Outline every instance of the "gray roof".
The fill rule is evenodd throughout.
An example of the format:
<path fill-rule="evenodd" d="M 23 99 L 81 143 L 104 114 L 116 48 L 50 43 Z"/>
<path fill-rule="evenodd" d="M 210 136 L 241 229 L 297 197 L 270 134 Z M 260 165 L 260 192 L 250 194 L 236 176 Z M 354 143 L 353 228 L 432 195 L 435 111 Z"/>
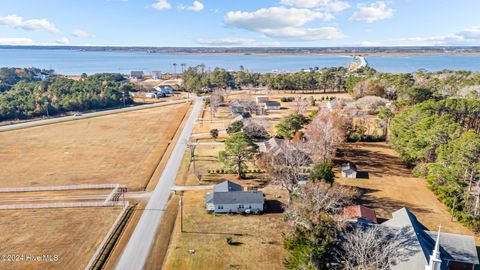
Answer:
<path fill-rule="evenodd" d="M 437 233 L 428 231 L 407 208 L 403 208 L 393 213 L 393 218 L 378 226 L 401 231 L 402 238 L 408 245 L 403 246 L 399 251 L 398 261 L 396 265 L 392 266 L 392 269 L 404 270 L 407 269 L 422 269 L 428 262 L 435 245 L 436 237 Z M 448 260 L 473 264 L 479 264 L 474 238 L 471 236 L 445 233 L 441 233 L 440 238 L 440 250 L 442 261 Z M 441 270 L 448 270 L 446 263 L 442 263 Z"/>
<path fill-rule="evenodd" d="M 475 247 L 476 247 L 474 238 L 470 236 L 461 235 L 441 232 L 440 237 L 440 245 L 442 248 L 441 252 L 444 260 L 453 260 L 451 261 L 479 264 L 479 261 Z M 432 239 L 436 239 L 437 235 L 437 232 L 424 231 L 425 234 L 429 235 Z M 432 250 L 435 243 L 429 242 L 430 243 Z"/>
<path fill-rule="evenodd" d="M 346 162 L 348 163 L 343 163 L 341 169 L 343 170 L 341 171 L 348 172 L 346 171 L 355 172 L 357 170 L 356 165 L 350 162 Z"/>
<path fill-rule="evenodd" d="M 267 101 L 265 102 L 266 106 L 281 106 L 281 103 L 277 101 Z"/>
<path fill-rule="evenodd" d="M 264 202 L 263 192 L 259 191 L 246 191 L 248 192 L 240 191 L 235 191 L 233 192 L 216 192 L 207 194 L 206 201 L 207 199 L 207 203 L 212 203 L 216 205 L 221 204 L 237 204 L 241 203 L 246 204 L 263 204 Z"/>
<path fill-rule="evenodd" d="M 269 140 L 259 144 L 259 151 L 262 152 L 271 152 L 271 154 L 277 154 L 277 152 L 281 151 L 281 148 L 284 144 L 285 146 L 285 141 L 283 139 L 279 139 L 279 138 L 274 137 L 270 139 Z"/>
<path fill-rule="evenodd" d="M 213 191 L 216 192 L 224 192 L 239 191 L 243 191 L 243 187 L 240 185 L 230 181 L 225 181 L 221 183 L 214 186 Z"/>

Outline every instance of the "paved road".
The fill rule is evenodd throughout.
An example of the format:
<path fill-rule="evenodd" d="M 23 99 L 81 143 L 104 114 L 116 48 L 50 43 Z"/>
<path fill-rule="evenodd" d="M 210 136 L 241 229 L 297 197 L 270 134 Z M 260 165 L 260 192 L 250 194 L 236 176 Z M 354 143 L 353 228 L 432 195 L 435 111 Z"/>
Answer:
<path fill-rule="evenodd" d="M 196 98 L 194 107 L 176 144 L 164 170 L 160 178 L 142 215 L 127 245 L 124 250 L 118 263 L 116 269 L 121 270 L 138 270 L 142 269 L 146 261 L 158 226 L 164 210 L 168 201 L 169 195 L 174 184 L 176 176 L 182 162 L 184 153 L 186 149 L 186 142 L 190 136 L 195 123 L 203 104 L 202 98 Z"/>
<path fill-rule="evenodd" d="M 27 128 L 36 126 L 40 126 L 52 124 L 64 122 L 89 118 L 119 113 L 138 110 L 147 109 L 157 107 L 165 106 L 174 104 L 183 103 L 190 101 L 192 99 L 186 99 L 182 100 L 177 100 L 159 103 L 144 105 L 135 106 L 119 109 L 110 110 L 88 113 L 83 114 L 80 116 L 69 116 L 40 120 L 33 121 L 3 126 L 0 126 L 0 132 L 13 130 Z"/>
<path fill-rule="evenodd" d="M 189 191 L 206 190 L 212 190 L 214 186 L 212 185 L 201 185 L 197 186 L 176 186 L 172 187 L 172 190 L 177 191 Z"/>

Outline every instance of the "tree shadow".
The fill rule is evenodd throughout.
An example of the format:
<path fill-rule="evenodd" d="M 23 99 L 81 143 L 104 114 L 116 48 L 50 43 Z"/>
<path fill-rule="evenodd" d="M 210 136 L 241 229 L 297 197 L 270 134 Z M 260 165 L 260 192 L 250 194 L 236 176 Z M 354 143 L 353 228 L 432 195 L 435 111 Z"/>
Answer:
<path fill-rule="evenodd" d="M 284 211 L 284 207 L 283 203 L 277 200 L 266 200 L 265 203 L 265 208 L 264 212 L 265 214 L 274 213 L 274 214 L 283 213 Z"/>
<path fill-rule="evenodd" d="M 380 176 L 390 176 L 392 175 L 402 177 L 413 177 L 411 172 L 403 161 L 399 157 L 378 151 L 367 149 L 364 148 L 371 147 L 386 149 L 391 150 L 387 145 L 376 143 L 362 143 L 362 148 L 358 147 L 354 144 L 345 145 L 345 146 L 337 151 L 336 155 L 335 164 L 341 164 L 347 162 L 353 162 L 362 171 L 360 172 L 367 171 L 372 175 Z"/>
<path fill-rule="evenodd" d="M 431 213 L 431 210 L 427 209 L 428 208 L 419 207 L 413 204 L 402 201 L 386 198 L 379 198 L 372 195 L 372 193 L 379 191 L 375 189 L 361 188 L 357 188 L 358 194 L 354 200 L 354 204 L 359 204 L 374 209 L 381 209 L 381 213 L 382 212 L 389 215 L 393 212 L 405 207 L 413 212 L 420 213 Z M 386 220 L 380 222 L 379 218 L 379 224 Z"/>

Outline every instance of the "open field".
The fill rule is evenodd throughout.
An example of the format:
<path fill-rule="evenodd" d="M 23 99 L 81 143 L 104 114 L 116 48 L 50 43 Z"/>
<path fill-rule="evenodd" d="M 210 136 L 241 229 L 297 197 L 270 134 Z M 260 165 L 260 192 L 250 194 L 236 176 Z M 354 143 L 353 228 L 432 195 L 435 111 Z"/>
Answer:
<path fill-rule="evenodd" d="M 239 269 L 284 269 L 283 262 L 286 256 L 283 246 L 281 231 L 283 230 L 283 215 L 279 213 L 272 213 L 261 215 L 242 216 L 238 215 L 214 215 L 206 213 L 204 207 L 205 191 L 186 191 L 184 195 L 184 214 L 183 218 L 184 224 L 184 233 L 180 232 L 180 217 L 178 217 L 168 254 L 165 269 L 230 269 L 229 265 L 234 266 L 239 266 Z M 225 241 L 228 236 L 233 237 L 234 245 L 228 245 Z M 196 250 L 194 255 L 189 255 L 189 250 Z M 267 196 L 267 200 L 272 197 Z"/>
<path fill-rule="evenodd" d="M 0 260 L 0 269 L 82 269 L 86 266 L 117 217 L 121 211 L 121 207 L 94 207 L 90 208 L 67 208 L 24 210 L 0 210 L 0 228 L 1 233 L 0 240 L 4 244 L 0 245 L 0 255 L 58 255 L 58 261 L 29 261 L 9 262 Z"/>
<path fill-rule="evenodd" d="M 431 230 L 436 230 L 440 224 L 443 231 L 460 234 L 473 235 L 473 232 L 457 222 L 451 221 L 450 214 L 446 208 L 427 187 L 424 179 L 414 177 L 394 150 L 384 143 L 353 143 L 345 145 L 344 150 L 345 156 L 340 159 L 352 161 L 357 165 L 359 171 L 363 177 L 369 177 L 364 179 L 351 179 L 337 178 L 336 181 L 342 184 L 359 187 L 363 194 L 361 198 L 363 204 L 374 209 L 381 218 L 390 219 L 392 212 L 400 208 L 405 207 L 409 208 L 425 226 Z M 480 237 L 475 237 L 478 245 L 480 242 Z"/>
<path fill-rule="evenodd" d="M 145 187 L 181 123 L 189 108 L 189 104 L 179 104 L 158 108 L 148 109 L 74 121 L 0 133 L 0 187 L 19 187 L 106 183 L 125 184 L 132 190 L 141 189 Z"/>

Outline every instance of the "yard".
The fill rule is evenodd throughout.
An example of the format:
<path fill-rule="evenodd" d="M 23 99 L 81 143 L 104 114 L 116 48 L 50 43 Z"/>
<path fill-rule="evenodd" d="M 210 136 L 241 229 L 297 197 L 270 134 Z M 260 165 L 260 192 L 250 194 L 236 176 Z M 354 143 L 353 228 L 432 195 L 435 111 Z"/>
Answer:
<path fill-rule="evenodd" d="M 183 214 L 184 232 L 180 232 L 180 215 L 177 219 L 164 269 L 284 269 L 283 262 L 287 256 L 283 248 L 282 233 L 284 224 L 282 213 L 270 213 L 259 215 L 242 216 L 238 215 L 217 215 L 205 213 L 205 191 L 188 191 L 184 193 L 183 202 L 184 209 Z M 278 197 L 286 198 L 282 191 L 269 187 L 265 192 L 270 195 L 265 199 L 277 201 Z M 229 245 L 226 241 L 226 237 L 232 237 L 233 243 Z"/>
<path fill-rule="evenodd" d="M 130 190 L 139 190 L 145 188 L 174 136 L 189 108 L 188 104 L 179 104 L 157 108 L 141 110 L 67 122 L 0 133 L 0 187 L 21 187 L 108 183 L 123 184 L 127 185 Z"/>
<path fill-rule="evenodd" d="M 0 269 L 83 269 L 88 263 L 120 212 L 121 207 L 71 208 L 8 210 L 0 210 L 0 229 L 1 233 L 0 240 L 4 244 L 0 245 L 0 255 L 31 255 L 38 256 L 47 255 L 58 256 L 58 261 L 33 261 L 26 258 L 22 261 L 11 262 L 5 261 L 6 257 L 0 258 Z"/>
<path fill-rule="evenodd" d="M 337 178 L 336 181 L 344 185 L 359 187 L 362 194 L 361 200 L 365 205 L 374 209 L 381 218 L 390 219 L 392 212 L 400 208 L 406 207 L 414 213 L 420 221 L 430 230 L 437 231 L 438 225 L 442 225 L 442 231 L 460 234 L 473 235 L 473 232 L 466 228 L 458 222 L 451 221 L 450 214 L 447 209 L 428 188 L 424 179 L 414 177 L 394 150 L 389 147 L 386 143 L 352 143 L 346 145 L 342 151 L 346 154 L 340 159 L 354 162 L 358 166 L 358 170 L 363 179 L 353 179 Z M 480 239 L 477 235 L 476 239 L 478 245 Z"/>

